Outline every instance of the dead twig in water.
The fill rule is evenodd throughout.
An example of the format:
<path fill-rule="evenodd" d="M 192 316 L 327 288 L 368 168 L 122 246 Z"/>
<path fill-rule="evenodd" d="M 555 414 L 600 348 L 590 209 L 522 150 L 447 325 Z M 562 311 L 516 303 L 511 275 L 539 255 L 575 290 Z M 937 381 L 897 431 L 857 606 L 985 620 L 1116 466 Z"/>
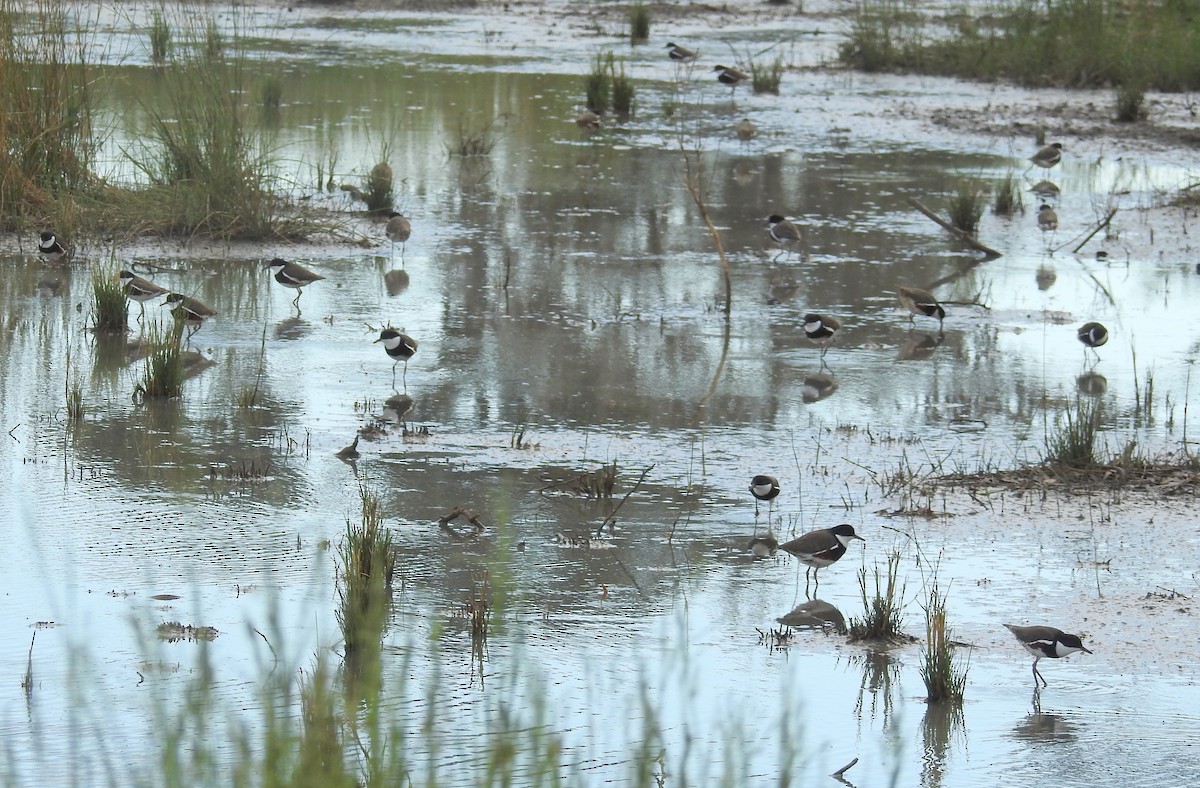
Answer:
<path fill-rule="evenodd" d="M 845 772 L 847 771 L 858 763 L 859 758 L 855 757 L 847 764 L 838 770 L 833 772 L 831 776 L 837 779 L 842 780 Z"/>
<path fill-rule="evenodd" d="M 909 203 L 956 238 L 974 249 L 987 255 L 987 259 L 995 259 L 1001 257 L 1001 253 L 985 245 L 966 232 L 960 229 L 942 218 L 915 198 L 911 196 L 907 198 Z"/>
<path fill-rule="evenodd" d="M 1104 218 L 1083 239 L 1077 246 L 1072 249 L 1072 253 L 1077 253 L 1101 230 L 1108 226 L 1118 211 L 1118 208 L 1112 208 Z M 1072 242 L 1068 242 L 1054 249 L 1053 251 L 1058 251 L 1067 246 Z"/>
<path fill-rule="evenodd" d="M 648 474 L 655 466 L 651 465 L 644 469 L 640 477 L 630 490 L 626 493 L 618 504 L 598 527 L 596 532 L 599 536 L 605 527 L 615 520 L 616 514 L 628 499 L 640 486 Z"/>
<path fill-rule="evenodd" d="M 480 519 L 479 515 L 468 509 L 461 507 L 456 507 L 437 521 L 439 527 L 456 539 L 462 539 L 480 536 L 487 528 Z M 465 516 L 467 520 L 473 527 L 470 532 L 458 531 L 449 524 L 461 516 Z"/>

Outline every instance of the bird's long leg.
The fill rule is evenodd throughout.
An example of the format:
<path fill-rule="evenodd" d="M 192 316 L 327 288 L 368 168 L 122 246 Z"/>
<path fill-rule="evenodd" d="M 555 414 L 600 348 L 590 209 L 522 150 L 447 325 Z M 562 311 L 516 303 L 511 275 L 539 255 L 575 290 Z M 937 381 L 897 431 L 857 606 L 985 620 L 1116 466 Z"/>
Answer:
<path fill-rule="evenodd" d="M 393 377 L 392 381 L 393 389 L 395 390 L 396 367 L 399 362 L 394 360 L 393 369 Z"/>
<path fill-rule="evenodd" d="M 405 359 L 403 368 L 402 377 L 402 381 L 404 389 L 404 393 L 407 393 L 407 385 L 406 381 L 407 367 L 407 359 Z"/>
<path fill-rule="evenodd" d="M 815 598 L 819 588 L 819 569 L 814 568 L 813 573 L 813 598 Z"/>
<path fill-rule="evenodd" d="M 1040 658 L 1035 658 L 1032 669 L 1035 679 L 1035 688 L 1039 679 L 1041 680 L 1043 686 L 1048 686 L 1048 683 L 1040 673 L 1037 668 L 1037 664 Z"/>
<path fill-rule="evenodd" d="M 302 289 L 298 289 L 297 295 L 295 299 L 292 302 L 299 312 L 299 301 L 302 294 Z"/>

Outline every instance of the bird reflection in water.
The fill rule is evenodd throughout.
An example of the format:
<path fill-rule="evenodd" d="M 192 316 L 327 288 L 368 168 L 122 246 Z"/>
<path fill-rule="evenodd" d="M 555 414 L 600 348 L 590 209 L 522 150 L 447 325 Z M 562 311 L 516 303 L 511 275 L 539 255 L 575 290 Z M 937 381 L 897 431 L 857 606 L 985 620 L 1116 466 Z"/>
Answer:
<path fill-rule="evenodd" d="M 805 403 L 810 404 L 823 400 L 833 395 L 838 389 L 839 385 L 827 367 L 816 372 L 805 376 L 801 393 L 802 398 Z"/>
<path fill-rule="evenodd" d="M 838 608 L 829 602 L 816 598 L 802 602 L 790 612 L 777 619 L 779 623 L 792 628 L 803 629 L 831 629 L 840 634 L 845 634 L 847 630 L 846 622 L 844 616 Z"/>
<path fill-rule="evenodd" d="M 1080 394 L 1091 397 L 1096 398 L 1103 396 L 1107 392 L 1108 382 L 1103 375 L 1093 371 L 1079 375 L 1076 380 L 1077 388 Z"/>
<path fill-rule="evenodd" d="M 750 541 L 747 547 L 753 559 L 757 561 L 774 556 L 778 548 L 779 544 L 777 540 L 770 532 L 764 535 L 755 535 Z"/>
<path fill-rule="evenodd" d="M 1035 276 L 1039 291 L 1047 291 L 1056 281 L 1057 276 L 1053 265 L 1042 264 L 1038 269 Z"/>
<path fill-rule="evenodd" d="M 276 324 L 274 331 L 274 338 L 278 340 L 296 340 L 302 338 L 311 332 L 311 326 L 305 321 L 298 316 L 283 320 Z"/>
<path fill-rule="evenodd" d="M 408 287 L 410 282 L 409 276 L 405 270 L 398 269 L 387 271 L 384 275 L 384 282 L 387 294 L 391 297 L 397 296 L 404 292 Z"/>
<path fill-rule="evenodd" d="M 920 336 L 909 336 L 901 343 L 896 356 L 897 360 L 923 360 L 931 358 L 936 350 L 944 341 L 944 335 L 940 332 L 935 336 L 927 334 Z"/>

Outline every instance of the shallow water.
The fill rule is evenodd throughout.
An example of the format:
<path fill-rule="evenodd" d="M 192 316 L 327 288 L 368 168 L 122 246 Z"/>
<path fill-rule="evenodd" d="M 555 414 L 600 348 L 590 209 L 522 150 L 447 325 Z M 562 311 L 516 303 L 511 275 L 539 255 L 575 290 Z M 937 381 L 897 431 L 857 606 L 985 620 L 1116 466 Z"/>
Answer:
<path fill-rule="evenodd" d="M 334 146 L 340 182 L 360 182 L 386 139 L 415 231 L 402 256 L 382 239 L 382 226 L 357 219 L 374 245 L 117 249 L 118 259 L 182 269 L 155 279 L 218 310 L 191 343 L 211 363 L 187 381 L 181 402 L 138 406 L 131 399 L 141 371 L 126 345 L 89 334 L 90 265 L 108 258 L 99 241 L 81 241 L 80 261 L 55 269 L 24 253 L 2 259 L 0 405 L 11 438 L 0 451 L 12 482 L 3 498 L 4 675 L 0 720 L 14 784 L 125 782 L 123 764 L 155 752 L 147 703 L 183 692 L 205 653 L 216 669 L 217 697 L 237 709 L 254 708 L 264 665 L 301 666 L 336 643 L 334 549 L 357 508 L 360 483 L 380 494 L 403 557 L 384 670 L 400 725 L 416 732 L 432 712 L 452 731 L 429 758 L 444 783 L 469 784 L 479 735 L 508 706 L 534 731 L 563 735 L 562 767 L 581 782 L 628 781 L 647 707 L 663 730 L 668 765 L 684 756 L 691 782 L 776 780 L 781 770 L 813 781 L 859 756 L 847 778 L 858 785 L 996 785 L 1048 778 L 1063 784 L 1192 784 L 1200 774 L 1186 744 L 1200 733 L 1191 606 L 1197 548 L 1192 499 L 1113 494 L 900 494 L 888 485 L 898 468 L 920 475 L 1033 462 L 1081 386 L 1102 393 L 1105 446 L 1177 451 L 1187 437 L 1195 263 L 1137 212 L 1187 173 L 1172 157 L 1116 158 L 1085 139 L 1054 173 L 1063 223 L 1053 242 L 1037 232 L 1032 195 L 1011 220 L 985 214 L 979 237 L 1005 255 L 984 263 L 908 205 L 910 194 L 941 210 L 960 176 L 991 182 L 1024 166 L 1032 141 L 968 138 L 879 109 L 954 99 L 976 106 L 1020 93 L 948 82 L 808 71 L 788 73 L 783 97 L 730 96 L 703 72 L 675 72 L 658 45 L 630 49 L 603 35 L 541 36 L 511 17 L 356 15 L 348 20 L 276 11 L 254 19 L 264 59 L 287 76 L 277 139 L 297 194 L 351 215 L 350 199 L 317 191 L 313 164 Z M 801 631 L 781 650 L 759 638 L 805 597 L 803 572 L 786 556 L 753 562 L 745 544 L 767 522 L 779 538 L 846 521 L 868 540 L 822 574 L 819 594 L 849 617 L 861 612 L 854 572 L 901 551 L 908 632 L 923 635 L 921 603 L 933 577 L 946 592 L 954 637 L 973 646 L 962 717 L 926 710 L 917 645 L 879 655 L 827 632 Z M 599 46 L 615 46 L 638 81 L 639 113 L 590 135 L 574 126 L 586 65 Z M 144 121 L 156 78 L 118 23 L 104 98 L 122 124 L 105 150 L 113 178 L 130 176 L 115 154 Z M 1094 653 L 1040 665 L 1051 686 L 1033 699 L 1028 658 L 1000 624 L 1043 622 L 1081 633 Z M 680 136 L 703 149 L 708 201 L 734 270 L 731 318 L 725 322 L 719 264 L 683 182 Z M 388 322 L 419 339 L 420 349 L 395 384 L 417 400 L 411 422 L 432 434 L 405 437 L 383 410 L 394 390 L 392 363 L 372 340 Z M 488 574 L 511 589 L 482 663 L 474 657 L 459 609 Z M 910 327 L 892 292 L 896 283 L 932 286 L 949 307 L 943 337 L 931 320 Z M 260 265 L 275 254 L 300 259 L 327 278 L 304 290 L 298 312 Z M 776 257 L 763 222 L 774 211 L 796 216 L 809 231 L 810 259 Z M 482 162 L 447 157 L 461 118 L 478 125 L 501 117 L 494 153 Z M 145 644 L 133 624 L 167 620 L 217 627 L 213 643 Z M 585 500 L 564 491 L 567 480 L 610 461 L 621 469 L 614 501 Z M 449 540 L 435 522 L 457 505 L 478 511 L 489 528 L 480 539 Z M 800 327 L 813 309 L 837 316 L 845 326 L 823 361 Z M 1118 203 L 1120 236 L 1049 254 Z M 1095 318 L 1114 332 L 1097 363 L 1081 351 L 1074 328 Z M 761 471 L 779 476 L 784 493 L 756 516 L 746 484 Z M 385 425 L 354 468 L 333 457 L 362 426 Z M 83 383 L 85 422 L 68 427 L 63 413 L 67 376 Z M 261 370 L 265 405 L 245 411 L 234 398 Z M 34 630 L 35 686 L 28 700 L 17 688 Z M 678 29 L 714 52 L 728 48 L 693 21 Z M 740 117 L 752 117 L 762 133 L 745 146 L 731 136 Z M 781 23 L 765 19 L 749 38 L 771 42 Z M 596 530 L 644 472 L 610 529 Z M 895 516 L 927 505 L 938 517 Z"/>

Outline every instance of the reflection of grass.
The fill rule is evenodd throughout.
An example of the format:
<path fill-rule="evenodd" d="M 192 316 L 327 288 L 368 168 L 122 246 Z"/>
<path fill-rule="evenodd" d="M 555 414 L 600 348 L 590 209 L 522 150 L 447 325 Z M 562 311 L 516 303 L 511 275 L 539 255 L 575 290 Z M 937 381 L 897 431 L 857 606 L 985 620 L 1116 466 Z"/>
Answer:
<path fill-rule="evenodd" d="M 885 577 L 881 576 L 880 567 L 876 564 L 874 572 L 874 594 L 868 595 L 868 574 L 865 566 L 859 570 L 858 579 L 864 611 L 863 618 L 851 618 L 849 635 L 852 640 L 892 641 L 906 638 L 902 632 L 904 585 L 897 580 L 901 555 L 897 550 L 888 555 Z"/>
<path fill-rule="evenodd" d="M 235 402 L 239 408 L 244 409 L 255 407 L 261 400 L 261 390 L 264 367 L 266 332 L 265 324 L 260 344 L 260 353 L 253 385 L 244 386 L 235 392 Z"/>

